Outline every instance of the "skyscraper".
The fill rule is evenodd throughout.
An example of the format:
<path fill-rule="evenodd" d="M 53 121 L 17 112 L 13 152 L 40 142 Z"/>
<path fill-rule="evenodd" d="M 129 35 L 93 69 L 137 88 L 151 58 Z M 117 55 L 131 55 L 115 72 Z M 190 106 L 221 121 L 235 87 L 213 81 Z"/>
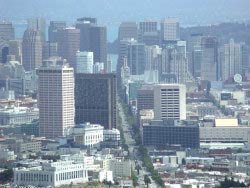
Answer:
<path fill-rule="evenodd" d="M 201 60 L 201 79 L 203 80 L 214 81 L 218 80 L 218 74 L 219 70 L 218 65 L 218 41 L 216 37 L 203 37 L 201 40 L 202 59 Z"/>
<path fill-rule="evenodd" d="M 185 120 L 186 118 L 186 89 L 185 85 L 175 84 L 159 84 L 154 86 L 154 111 L 155 119 L 158 120 L 166 120 L 170 119 L 175 120 Z"/>
<path fill-rule="evenodd" d="M 7 57 L 9 54 L 9 46 L 8 42 L 15 39 L 15 32 L 11 22 L 0 22 L 0 63 L 6 63 L 7 61 Z"/>
<path fill-rule="evenodd" d="M 28 71 L 34 70 L 36 68 L 40 67 L 42 64 L 42 42 L 41 38 L 40 31 L 36 30 L 27 29 L 24 33 L 22 45 L 22 62 L 25 70 Z"/>
<path fill-rule="evenodd" d="M 169 46 L 165 48 L 163 48 L 162 53 L 162 63 L 161 70 L 162 74 L 166 76 L 166 74 L 169 78 L 168 80 L 164 80 L 164 78 L 162 78 L 162 80 L 167 82 L 173 83 L 179 83 L 184 84 L 188 81 L 192 80 L 192 76 L 190 74 L 188 70 L 188 66 L 186 54 L 186 42 L 184 41 L 178 41 L 175 45 Z"/>
<path fill-rule="evenodd" d="M 47 58 L 58 56 L 58 44 L 56 42 L 52 42 L 48 41 L 48 42 L 43 43 L 43 56 L 42 54 L 43 59 L 49 59 Z"/>
<path fill-rule="evenodd" d="M 227 45 L 226 43 L 224 46 L 224 56 L 223 58 L 221 71 L 222 73 L 222 80 L 226 80 L 230 78 L 233 78 L 235 74 L 242 74 L 242 57 L 241 44 L 237 43 L 236 44 L 232 38 Z"/>
<path fill-rule="evenodd" d="M 116 127 L 116 74 L 76 74 L 76 85 L 75 89 L 76 101 L 76 122 L 77 124 L 86 122 L 95 123 L 99 124 L 105 127 L 105 129 L 111 129 Z"/>
<path fill-rule="evenodd" d="M 14 40 L 15 38 L 15 31 L 13 26 L 11 22 L 0 22 L 0 40 L 8 41 L 10 40 Z"/>
<path fill-rule="evenodd" d="M 9 53 L 10 55 L 14 55 L 15 56 L 15 60 L 20 62 L 22 65 L 22 40 L 20 39 L 16 39 L 18 40 L 10 40 L 9 43 Z"/>
<path fill-rule="evenodd" d="M 135 40 L 131 39 L 127 47 L 127 58 L 128 66 L 130 67 L 131 75 L 140 75 L 144 74 L 146 64 L 145 59 L 145 46 L 143 43 L 139 43 Z"/>
<path fill-rule="evenodd" d="M 78 17 L 77 22 L 86 22 L 84 23 L 88 22 L 95 25 L 97 24 L 97 19 L 92 17 L 81 17 L 83 18 L 79 18 Z"/>
<path fill-rule="evenodd" d="M 104 26 L 92 26 L 90 29 L 90 47 L 89 51 L 90 51 L 94 53 L 94 62 L 100 62 L 104 63 L 105 69 L 106 71 L 107 63 L 107 28 Z"/>
<path fill-rule="evenodd" d="M 74 68 L 75 68 L 76 58 L 76 53 L 80 48 L 80 30 L 73 27 L 70 27 L 62 30 L 58 30 L 58 55 L 63 58 L 68 60 L 66 61 Z"/>
<path fill-rule="evenodd" d="M 74 71 L 67 63 L 66 65 L 65 60 L 55 58 L 47 60 L 43 61 L 43 66 L 40 67 L 37 72 L 39 78 L 38 85 L 38 96 L 39 112 L 39 135 L 48 138 L 56 138 L 60 136 L 65 136 L 69 128 L 74 126 L 75 109 L 74 92 Z"/>
<path fill-rule="evenodd" d="M 76 54 L 76 67 L 75 72 L 78 73 L 93 73 L 93 52 L 85 52 L 87 51 L 82 52 L 78 51 Z"/>
<path fill-rule="evenodd" d="M 156 32 L 157 30 L 157 21 L 144 21 L 139 23 L 139 28 L 140 32 L 144 33 L 147 32 Z"/>
<path fill-rule="evenodd" d="M 94 56 L 94 63 L 97 62 L 103 62 L 106 69 L 107 59 L 107 28 L 104 26 L 100 26 L 96 25 L 96 20 L 93 18 L 81 18 L 77 20 L 76 26 L 80 31 L 80 51 L 86 51 L 93 52 Z"/>
<path fill-rule="evenodd" d="M 38 17 L 34 18 L 28 19 L 28 29 L 33 30 L 35 30 L 40 31 L 41 37 L 42 42 L 45 42 L 46 40 L 46 22 L 44 18 L 41 18 Z"/>
<path fill-rule="evenodd" d="M 122 22 L 119 27 L 118 40 L 120 41 L 124 39 L 129 39 L 134 38 L 136 41 L 138 38 L 138 27 L 136 23 L 134 22 Z"/>
<path fill-rule="evenodd" d="M 62 21 L 50 21 L 50 24 L 48 30 L 48 36 L 49 42 L 53 43 L 56 42 L 57 42 L 58 31 L 61 30 L 65 29 L 66 27 L 66 22 Z"/>
<path fill-rule="evenodd" d="M 180 32 L 179 23 L 177 19 L 175 18 L 166 18 L 161 21 L 161 35 L 163 42 L 171 42 L 178 41 L 180 38 Z"/>

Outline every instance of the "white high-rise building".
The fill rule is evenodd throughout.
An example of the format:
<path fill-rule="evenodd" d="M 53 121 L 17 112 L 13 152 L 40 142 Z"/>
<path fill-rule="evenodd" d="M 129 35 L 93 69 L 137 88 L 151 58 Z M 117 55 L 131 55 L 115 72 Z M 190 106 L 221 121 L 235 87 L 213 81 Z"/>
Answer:
<path fill-rule="evenodd" d="M 233 78 L 235 74 L 242 74 L 242 57 L 241 44 L 239 43 L 235 43 L 233 39 L 231 39 L 229 43 L 224 45 L 224 55 L 223 59 L 221 73 L 222 71 L 222 79 L 225 80 L 230 79 L 228 78 Z"/>
<path fill-rule="evenodd" d="M 158 120 L 165 120 L 169 119 L 176 120 L 185 120 L 186 118 L 186 87 L 185 85 L 177 84 L 159 84 L 154 86 L 154 111 L 155 119 Z"/>
<path fill-rule="evenodd" d="M 166 18 L 161 21 L 161 29 L 162 39 L 165 41 L 178 41 L 180 38 L 180 29 L 178 20 L 176 18 L 172 18 L 168 17 L 170 18 Z"/>
<path fill-rule="evenodd" d="M 59 136 L 67 135 L 69 128 L 74 126 L 75 109 L 74 92 L 74 70 L 63 60 L 59 58 L 52 58 L 43 62 L 43 66 L 40 67 L 37 72 L 39 77 L 38 86 L 38 93 L 39 115 L 40 119 L 39 126 L 39 134 L 44 137 L 51 138 L 55 138 Z"/>
<path fill-rule="evenodd" d="M 93 69 L 94 59 L 93 52 L 88 52 L 86 51 L 82 52 L 78 51 L 76 54 L 76 73 L 93 73 Z"/>

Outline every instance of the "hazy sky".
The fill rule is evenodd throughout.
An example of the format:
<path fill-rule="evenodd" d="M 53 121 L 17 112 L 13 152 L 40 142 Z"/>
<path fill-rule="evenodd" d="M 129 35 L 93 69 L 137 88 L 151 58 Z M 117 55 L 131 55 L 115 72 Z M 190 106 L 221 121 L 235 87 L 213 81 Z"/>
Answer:
<path fill-rule="evenodd" d="M 200 24 L 200 25 L 216 23 L 226 21 L 232 21 L 250 19 L 250 0 L 0 0 L 0 19 L 11 20 L 15 22 L 23 21 L 30 17 L 37 16 L 45 17 L 48 20 L 64 20 L 71 23 L 75 21 L 76 18 L 84 16 L 90 16 L 97 17 L 99 23 L 107 25 L 110 31 L 109 34 L 109 38 L 111 39 L 115 38 L 115 32 L 121 20 L 133 20 L 138 21 L 146 19 L 154 19 L 158 20 L 164 17 L 169 16 L 178 17 L 182 25 L 195 25 Z"/>

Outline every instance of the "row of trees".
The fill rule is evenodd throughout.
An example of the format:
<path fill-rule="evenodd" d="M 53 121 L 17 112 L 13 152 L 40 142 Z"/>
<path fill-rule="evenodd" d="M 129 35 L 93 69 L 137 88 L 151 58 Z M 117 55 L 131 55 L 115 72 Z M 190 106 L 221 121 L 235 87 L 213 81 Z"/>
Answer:
<path fill-rule="evenodd" d="M 164 184 L 163 180 L 161 178 L 160 174 L 154 169 L 153 164 L 146 148 L 143 146 L 140 131 L 140 129 L 136 122 L 136 119 L 134 115 L 131 111 L 129 107 L 129 106 L 124 103 L 122 103 L 122 106 L 127 119 L 128 124 L 133 128 L 135 142 L 139 147 L 139 152 L 142 158 L 142 162 L 143 162 L 147 169 L 151 174 L 152 178 L 155 182 L 161 186 L 165 185 Z M 145 179 L 144 177 L 144 182 L 145 180 L 149 180 L 147 178 Z M 147 181 L 144 183 L 147 185 L 148 185 Z M 150 179 L 149 176 L 148 178 Z"/>

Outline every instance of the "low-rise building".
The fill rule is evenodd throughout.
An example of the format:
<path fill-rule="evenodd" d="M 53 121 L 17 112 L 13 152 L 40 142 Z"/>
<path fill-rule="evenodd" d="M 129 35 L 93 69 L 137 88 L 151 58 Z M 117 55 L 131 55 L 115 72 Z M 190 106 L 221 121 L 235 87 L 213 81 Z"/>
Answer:
<path fill-rule="evenodd" d="M 72 161 L 60 161 L 56 162 L 52 162 L 44 163 L 40 166 L 27 168 L 15 168 L 14 171 L 14 185 L 19 186 L 26 186 L 45 187 L 50 186 L 55 187 L 59 187 L 63 185 L 67 185 L 80 183 L 84 183 L 88 181 L 88 176 L 87 171 L 84 167 L 83 164 L 79 164 L 75 163 Z"/>
<path fill-rule="evenodd" d="M 143 126 L 143 145 L 147 147 L 154 147 L 163 148 L 169 145 L 180 145 L 185 148 L 199 148 L 200 144 L 199 129 L 198 125 L 194 122 L 191 122 L 191 124 L 188 124 L 188 122 L 180 121 L 175 121 L 171 120 L 167 121 L 158 120 L 154 120 L 149 123 L 145 123 Z"/>
<path fill-rule="evenodd" d="M 7 149 L 0 148 L 0 160 L 7 161 L 15 160 L 16 158 L 15 153 L 14 155 L 14 151 L 9 151 L 11 150 Z"/>
<path fill-rule="evenodd" d="M 114 178 L 121 177 L 131 177 L 131 162 L 130 160 L 126 160 L 122 158 L 112 158 L 114 159 L 109 159 L 108 162 L 107 169 L 105 169 L 113 172 L 113 174 Z"/>
<path fill-rule="evenodd" d="M 76 143 L 82 145 L 86 146 L 91 148 L 96 146 L 98 147 L 103 140 L 103 131 L 104 127 L 98 124 L 90 124 L 88 121 L 87 123 L 78 125 L 73 128 L 72 135 L 74 138 Z"/>
<path fill-rule="evenodd" d="M 0 125 L 17 125 L 30 123 L 34 120 L 40 119 L 39 118 L 39 114 L 38 109 L 32 109 L 23 107 L 20 107 L 16 108 L 12 108 L 4 109 L 0 110 Z"/>
<path fill-rule="evenodd" d="M 107 148 L 117 148 L 120 144 L 120 131 L 117 129 L 112 128 L 114 129 L 110 130 L 103 130 L 103 140 L 102 147 Z"/>

